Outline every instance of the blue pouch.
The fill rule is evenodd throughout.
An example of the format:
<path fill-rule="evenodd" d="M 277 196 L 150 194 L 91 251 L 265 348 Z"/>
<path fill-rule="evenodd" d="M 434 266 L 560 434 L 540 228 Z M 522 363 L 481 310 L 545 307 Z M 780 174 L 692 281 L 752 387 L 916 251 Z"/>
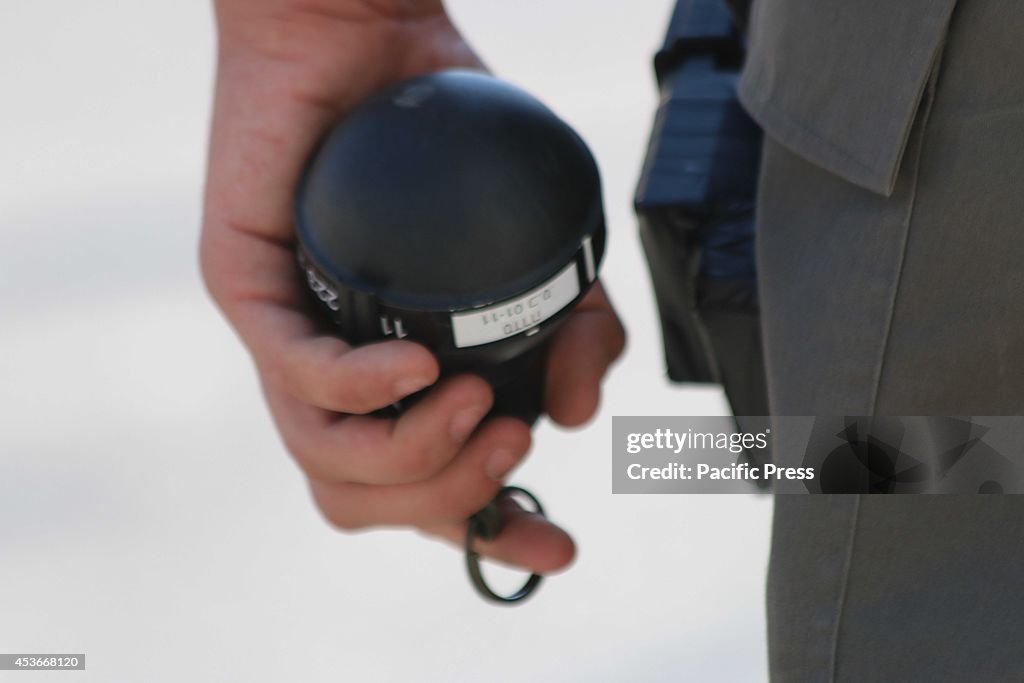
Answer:
<path fill-rule="evenodd" d="M 756 279 L 754 217 L 762 133 L 736 100 L 736 85 L 744 54 L 743 38 L 736 14 L 717 0 L 680 0 L 673 14 L 664 46 L 654 59 L 661 98 L 635 199 L 641 237 L 657 299 L 669 379 L 678 382 L 721 383 L 743 431 L 762 431 L 767 421 L 745 419 L 769 414 L 761 338 Z"/>

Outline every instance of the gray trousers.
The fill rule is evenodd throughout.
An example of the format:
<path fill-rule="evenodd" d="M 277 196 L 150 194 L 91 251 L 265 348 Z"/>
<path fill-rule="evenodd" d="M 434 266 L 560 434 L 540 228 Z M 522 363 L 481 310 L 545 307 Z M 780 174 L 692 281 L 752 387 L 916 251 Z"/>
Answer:
<path fill-rule="evenodd" d="M 892 197 L 870 192 L 825 171 L 770 139 L 766 142 L 759 201 L 758 255 L 770 404 L 776 415 L 1024 415 L 1024 7 L 1015 2 L 962 0 L 955 10 L 941 60 L 915 119 Z M 1018 496 L 780 496 L 776 499 L 767 604 L 772 682 L 1024 681 L 1024 497 Z M 786 432 L 775 429 L 779 453 L 788 448 Z"/>

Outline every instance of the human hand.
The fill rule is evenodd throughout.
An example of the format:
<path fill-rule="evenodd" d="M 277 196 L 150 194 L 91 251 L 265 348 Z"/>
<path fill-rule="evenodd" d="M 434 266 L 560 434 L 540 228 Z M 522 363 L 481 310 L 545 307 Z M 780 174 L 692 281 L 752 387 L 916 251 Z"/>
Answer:
<path fill-rule="evenodd" d="M 296 266 L 291 206 L 301 167 L 320 136 L 358 102 L 394 81 L 452 66 L 482 67 L 436 2 L 387 2 L 320 0 L 299 5 L 293 0 L 224 0 L 217 4 L 220 39 L 201 249 L 202 270 L 208 289 L 254 358 L 266 400 L 285 445 L 308 478 L 315 503 L 330 522 L 345 531 L 398 524 L 461 543 L 466 518 L 488 503 L 530 446 L 529 428 L 519 420 L 497 417 L 481 422 L 494 400 L 488 385 L 478 377 L 462 376 L 438 380 L 438 363 L 426 349 L 409 341 L 389 341 L 355 348 L 318 330 L 310 316 Z M 600 378 L 622 348 L 622 330 L 599 284 L 564 323 L 552 344 L 546 399 L 548 413 L 561 424 L 580 424 L 596 410 Z M 479 544 L 481 553 L 541 574 L 566 566 L 573 556 L 573 543 L 560 528 L 508 502 L 508 524 L 498 540 Z M 431 391 L 398 419 L 387 420 L 367 415 L 429 385 Z"/>

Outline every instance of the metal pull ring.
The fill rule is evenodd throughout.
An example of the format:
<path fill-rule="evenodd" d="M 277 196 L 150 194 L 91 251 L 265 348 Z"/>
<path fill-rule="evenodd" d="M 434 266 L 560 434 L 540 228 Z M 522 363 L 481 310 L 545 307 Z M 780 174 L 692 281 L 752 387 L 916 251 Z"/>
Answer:
<path fill-rule="evenodd" d="M 504 486 L 487 506 L 469 518 L 465 540 L 466 565 L 473 586 L 481 596 L 488 600 L 503 604 L 512 604 L 521 601 L 533 593 L 542 580 L 542 575 L 532 574 L 522 587 L 515 592 L 506 596 L 495 593 L 487 584 L 482 574 L 479 555 L 473 548 L 473 540 L 478 537 L 487 541 L 495 538 L 502 529 L 503 523 L 498 505 L 502 497 L 514 494 L 520 494 L 531 501 L 537 514 L 545 515 L 542 505 L 535 496 L 523 488 L 515 486 Z"/>

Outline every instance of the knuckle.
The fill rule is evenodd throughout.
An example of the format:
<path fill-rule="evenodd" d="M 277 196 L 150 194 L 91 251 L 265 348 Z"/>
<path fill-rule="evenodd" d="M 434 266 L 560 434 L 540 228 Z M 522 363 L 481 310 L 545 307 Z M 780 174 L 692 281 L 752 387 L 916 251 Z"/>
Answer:
<path fill-rule="evenodd" d="M 299 436 L 297 432 L 292 430 L 279 428 L 279 433 L 283 444 L 286 450 L 301 467 L 308 456 L 308 450 L 304 439 Z"/>
<path fill-rule="evenodd" d="M 471 516 L 480 509 L 484 505 L 476 506 L 470 505 L 463 499 L 459 499 L 448 496 L 438 495 L 432 503 L 426 515 L 432 519 L 442 521 L 461 520 L 466 519 Z"/>
<path fill-rule="evenodd" d="M 331 400 L 334 405 L 345 412 L 357 415 L 368 415 L 381 407 L 374 399 L 367 387 L 361 384 L 346 385 L 345 380 L 341 379 L 331 391 Z"/>
<path fill-rule="evenodd" d="M 472 487 L 461 488 L 458 492 L 445 492 L 438 495 L 436 502 L 436 512 L 439 518 L 451 520 L 464 520 L 477 513 L 492 500 L 500 487 L 498 483 L 490 484 L 481 482 Z"/>
<path fill-rule="evenodd" d="M 322 478 L 323 473 L 319 471 L 319 467 L 316 463 L 309 449 L 290 444 L 286 441 L 285 446 L 293 460 L 304 473 L 311 477 Z"/>
<path fill-rule="evenodd" d="M 342 369 L 331 371 L 322 367 L 317 369 L 307 357 L 294 350 L 289 356 L 285 365 L 285 373 L 292 393 L 327 409 L 355 415 L 367 415 L 382 407 L 376 396 L 376 387 L 371 383 Z"/>
<path fill-rule="evenodd" d="M 275 364 L 275 372 L 286 392 L 297 398 L 305 398 L 306 388 L 302 370 L 302 361 L 294 347 L 289 345 L 282 349 Z"/>
<path fill-rule="evenodd" d="M 366 528 L 366 524 L 353 508 L 341 487 L 311 480 L 314 501 L 320 513 L 324 519 L 332 528 L 345 532 L 353 532 Z"/>
<path fill-rule="evenodd" d="M 615 355 L 617 356 L 622 353 L 626 346 L 628 340 L 628 336 L 625 328 L 617 318 L 613 338 Z"/>
<path fill-rule="evenodd" d="M 447 488 L 440 488 L 432 492 L 425 502 L 425 516 L 439 520 L 460 519 L 468 516 L 473 512 L 463 513 L 464 509 L 470 507 L 465 501 L 466 497 L 455 495 Z"/>
<path fill-rule="evenodd" d="M 333 528 L 339 531 L 351 533 L 365 529 L 367 525 L 356 519 L 354 515 L 345 510 L 338 509 L 333 506 L 326 507 L 320 506 L 321 513 L 327 523 Z"/>
<path fill-rule="evenodd" d="M 517 420 L 510 436 L 510 441 L 509 446 L 518 452 L 525 454 L 532 446 L 533 436 L 529 426 Z"/>
<path fill-rule="evenodd" d="M 325 409 L 357 415 L 366 415 L 376 409 L 366 397 L 357 385 L 350 384 L 344 379 L 314 371 L 300 350 L 288 350 L 282 357 L 280 365 L 280 377 L 286 391 L 291 395 L 301 400 Z"/>
<path fill-rule="evenodd" d="M 480 403 L 485 403 L 489 406 L 493 403 L 494 397 L 494 393 L 490 384 L 481 376 L 474 374 L 465 375 L 460 378 L 463 383 L 467 392 L 472 392 L 476 400 Z"/>
<path fill-rule="evenodd" d="M 211 240 L 205 236 L 200 241 L 198 252 L 198 263 L 201 280 L 208 295 L 218 306 L 222 306 L 225 299 L 224 288 L 224 280 L 219 262 L 220 258 L 216 251 L 211 245 Z"/>
<path fill-rule="evenodd" d="M 310 478 L 327 482 L 335 482 L 339 481 L 337 474 L 331 471 L 322 458 L 318 449 L 300 437 L 287 437 L 285 441 L 285 446 L 297 466 Z"/>
<path fill-rule="evenodd" d="M 494 437 L 506 448 L 524 454 L 531 448 L 533 438 L 531 429 L 527 424 L 518 419 L 509 417 L 500 417 L 493 420 Z"/>
<path fill-rule="evenodd" d="M 420 481 L 429 478 L 437 472 L 443 464 L 439 462 L 438 454 L 423 444 L 413 444 L 402 449 L 400 457 L 396 459 L 397 467 L 396 475 L 406 481 Z"/>

